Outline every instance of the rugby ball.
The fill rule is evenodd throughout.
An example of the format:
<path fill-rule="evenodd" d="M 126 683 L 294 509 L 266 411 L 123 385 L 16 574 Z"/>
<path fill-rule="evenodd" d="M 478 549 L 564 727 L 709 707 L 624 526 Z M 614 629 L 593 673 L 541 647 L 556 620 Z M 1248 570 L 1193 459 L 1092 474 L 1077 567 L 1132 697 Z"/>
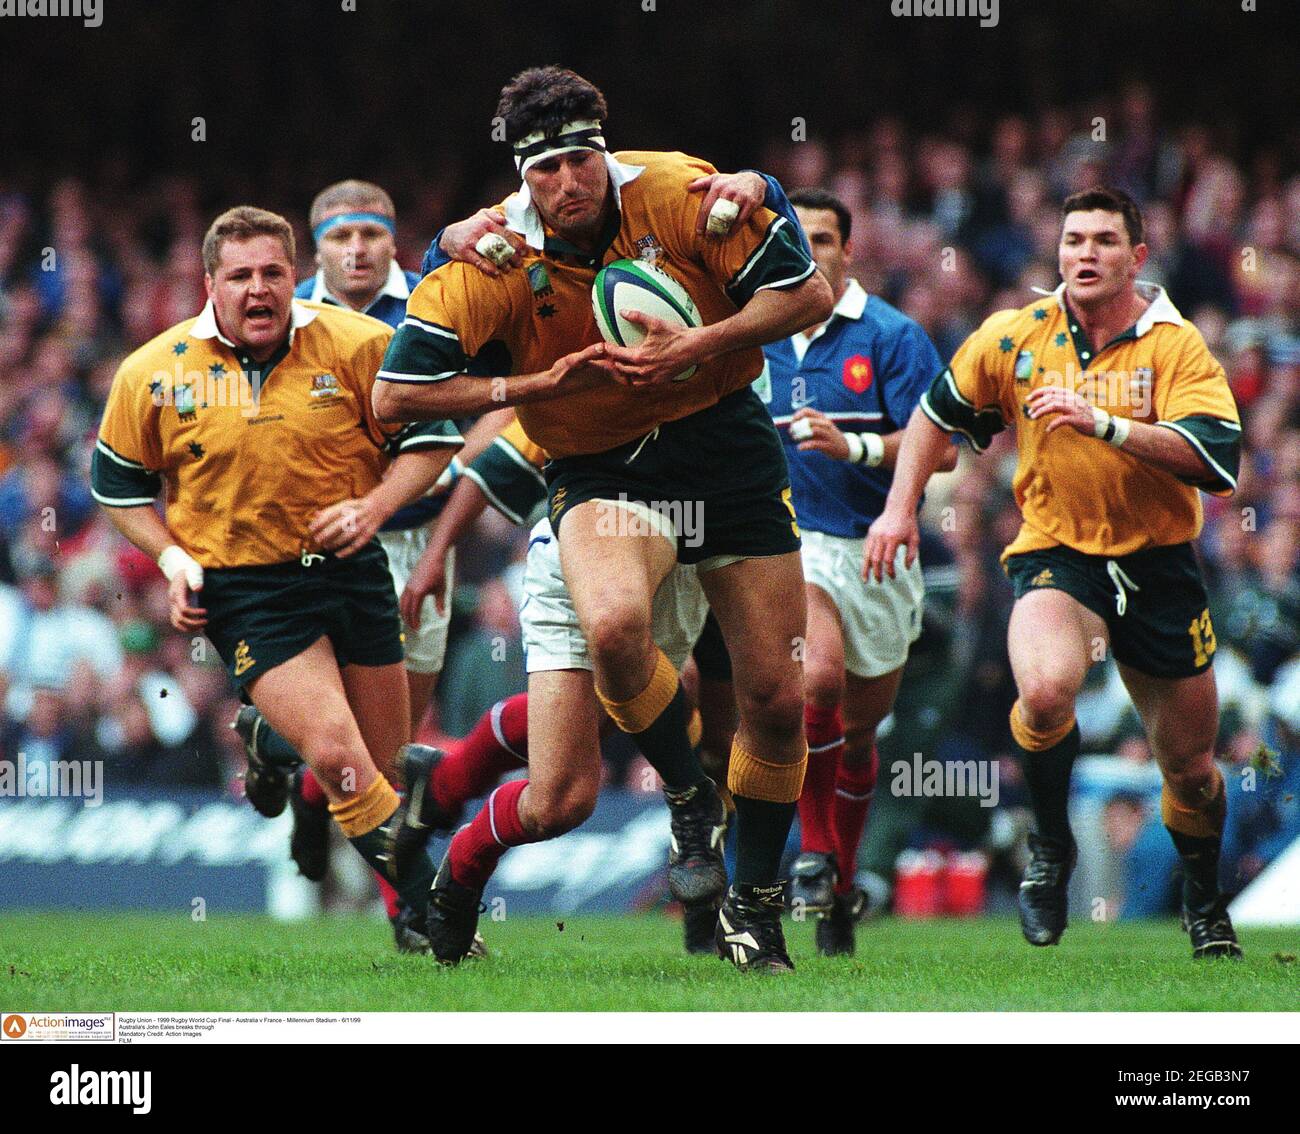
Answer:
<path fill-rule="evenodd" d="M 598 273 L 593 284 L 592 301 L 597 328 L 605 341 L 624 346 L 637 346 L 645 337 L 642 329 L 622 316 L 624 309 L 640 312 L 677 326 L 698 327 L 703 324 L 697 309 L 686 289 L 669 274 L 644 260 L 620 259 L 605 266 Z M 687 381 L 698 368 L 694 366 L 674 377 L 673 381 Z"/>

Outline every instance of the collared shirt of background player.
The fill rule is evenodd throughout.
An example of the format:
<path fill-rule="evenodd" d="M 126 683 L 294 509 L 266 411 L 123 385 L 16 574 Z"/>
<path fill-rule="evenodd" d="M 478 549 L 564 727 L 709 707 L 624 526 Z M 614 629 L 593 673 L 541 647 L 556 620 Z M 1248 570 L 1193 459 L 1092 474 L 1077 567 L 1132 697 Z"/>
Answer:
<path fill-rule="evenodd" d="M 209 302 L 200 316 L 177 325 L 127 357 L 113 381 L 92 466 L 94 493 L 121 534 L 157 560 L 168 577 L 172 624 L 184 633 L 204 630 L 252 701 L 317 773 L 340 827 L 371 866 L 381 866 L 382 824 L 398 806 L 387 776 L 410 727 L 396 601 L 374 533 L 383 517 L 428 490 L 445 468 L 461 439 L 446 427 L 423 430 L 429 448 L 401 447 L 421 430 L 386 431 L 370 412 L 371 385 L 392 331 L 364 315 L 293 299 L 293 236 L 286 221 L 266 211 L 242 206 L 216 218 L 203 245 Z M 412 877 L 398 887 L 415 909 L 426 901 L 428 878 Z M 167 485 L 165 519 L 154 509 L 154 498 Z"/>
<path fill-rule="evenodd" d="M 890 571 L 896 547 L 907 544 L 909 561 L 917 546 L 915 506 L 926 478 L 947 445 L 945 431 L 963 432 L 979 450 L 1006 424 L 1016 424 L 1019 458 L 1013 489 L 1025 523 L 1002 557 L 1018 593 L 1008 630 L 1009 651 L 1019 696 L 1010 721 L 1031 793 L 1037 830 L 1030 838 L 1032 860 L 1021 890 L 1022 929 L 1033 944 L 1054 944 L 1065 927 L 1065 889 L 1074 856 L 1067 809 L 1070 772 L 1079 745 L 1074 701 L 1100 644 L 1110 644 L 1165 780 L 1161 813 L 1183 861 L 1194 949 L 1231 954 L 1238 949 L 1218 891 L 1217 865 L 1226 796 L 1213 759 L 1218 723 L 1217 693 L 1211 665 L 1215 642 L 1190 544 L 1201 529 L 1199 489 L 1223 496 L 1234 489 L 1241 427 L 1226 377 L 1195 328 L 1179 314 L 1162 290 L 1136 280 L 1147 256 L 1138 209 L 1119 191 L 1093 189 L 1065 201 L 1059 255 L 1062 284 L 1053 297 L 992 316 L 964 343 L 910 421 L 885 511 L 870 529 L 863 571 Z"/>
<path fill-rule="evenodd" d="M 867 292 L 848 274 L 852 258 L 851 217 L 844 204 L 823 190 L 795 190 L 789 196 L 817 264 L 830 283 L 837 303 L 829 320 L 765 347 L 764 399 L 786 441 L 794 503 L 803 538 L 802 553 L 808 608 L 805 666 L 809 767 L 799 804 L 802 853 L 794 868 L 793 897 L 819 916 L 817 944 L 826 953 L 852 952 L 854 923 L 863 903 L 853 883 L 857 852 L 876 780 L 875 731 L 893 707 L 910 644 L 920 633 L 924 589 L 919 560 L 880 582 L 863 583 L 859 570 L 866 531 L 883 507 L 903 430 L 921 396 L 944 366 L 924 330 L 897 310 Z M 940 469 L 954 469 L 957 451 L 949 444 Z"/>
<path fill-rule="evenodd" d="M 535 262 L 493 281 L 467 265 L 451 264 L 425 278 L 415 294 L 376 385 L 376 412 L 391 420 L 448 416 L 514 403 L 529 436 L 560 459 L 653 440 L 657 427 L 712 409 L 723 394 L 746 389 L 762 367 L 757 346 L 827 314 L 830 290 L 783 228 L 787 222 L 763 210 L 725 242 L 704 243 L 695 229 L 699 202 L 686 187 L 711 168 L 679 154 L 627 153 L 624 162 L 605 152 L 600 124 L 605 116 L 604 97 L 571 73 L 550 69 L 519 75 L 502 99 L 540 75 L 552 107 L 579 83 L 596 97 L 575 99 L 516 151 L 526 189 L 513 199 L 518 229 L 528 236 Z M 802 635 L 801 573 L 794 550 L 762 559 L 745 558 L 702 574 L 706 591 L 734 650 L 741 723 L 730 771 L 740 814 L 739 884 L 750 888 L 773 883 L 803 772 L 802 679 L 789 642 Z M 669 539 L 600 534 L 602 501 L 588 498 L 569 508 L 552 481 L 553 507 L 564 521 L 559 532 L 564 571 L 593 654 L 598 688 L 609 712 L 652 758 L 671 792 L 692 793 L 707 783 L 685 736 L 684 698 L 676 674 L 649 636 L 650 598 L 677 558 Z M 589 285 L 600 262 L 641 253 L 650 235 L 693 296 L 707 325 L 680 331 L 648 319 L 645 343 L 631 350 L 600 343 L 590 311 Z M 469 357 L 504 339 L 514 373 L 478 381 L 463 373 Z M 529 838 L 526 793 L 515 842 Z M 701 369 L 689 382 L 673 383 L 674 377 L 696 364 Z M 543 279 L 547 304 L 532 301 Z"/>

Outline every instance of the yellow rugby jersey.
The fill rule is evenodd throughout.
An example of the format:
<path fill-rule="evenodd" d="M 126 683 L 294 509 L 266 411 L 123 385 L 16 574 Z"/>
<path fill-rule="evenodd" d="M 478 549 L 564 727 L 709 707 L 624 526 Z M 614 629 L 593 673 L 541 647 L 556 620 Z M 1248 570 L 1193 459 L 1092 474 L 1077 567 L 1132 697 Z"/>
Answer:
<path fill-rule="evenodd" d="M 543 250 L 526 247 L 523 266 L 494 279 L 461 262 L 446 263 L 424 278 L 408 300 L 407 315 L 388 349 L 379 380 L 428 384 L 466 373 L 486 375 L 526 374 L 547 370 L 557 359 L 600 340 L 591 306 L 591 287 L 600 266 L 621 258 L 647 258 L 676 278 L 691 295 L 705 324 L 717 323 L 735 313 L 760 289 L 793 287 L 811 275 L 815 267 L 786 219 L 762 207 L 725 239 L 709 238 L 694 231 L 701 198 L 685 189 L 694 178 L 717 172 L 710 164 L 681 153 L 631 151 L 614 155 L 634 170 L 618 188 L 618 207 L 598 253 L 590 257 L 547 231 Z M 518 406 L 517 415 L 528 435 L 554 457 L 604 451 L 647 434 L 658 425 L 700 411 L 755 380 L 763 366 L 762 351 L 756 347 L 719 356 L 701 365 L 688 381 L 637 390 L 617 384 L 549 401 Z"/>
<path fill-rule="evenodd" d="M 283 563 L 317 548 L 307 531 L 311 514 L 332 503 L 366 494 L 378 484 L 388 461 L 400 451 L 464 443 L 455 429 L 444 423 L 386 431 L 374 417 L 370 399 L 375 375 L 392 332 L 384 322 L 337 306 L 293 300 L 289 341 L 262 365 L 220 334 L 210 302 L 198 317 L 177 324 L 130 355 L 120 366 L 111 387 L 92 461 L 91 477 L 94 499 L 107 506 L 126 507 L 151 504 L 165 485 L 166 523 L 179 544 L 207 569 Z"/>
<path fill-rule="evenodd" d="M 475 482 L 493 507 L 514 524 L 521 525 L 546 498 L 546 484 L 540 470 L 547 459 L 546 453 L 529 439 L 519 421 L 514 419 L 464 471 L 464 475 Z"/>
<path fill-rule="evenodd" d="M 1089 343 L 1067 307 L 1063 285 L 1051 296 L 1020 309 L 995 313 L 958 349 L 949 368 L 939 375 L 921 401 L 921 409 L 944 431 L 963 433 L 979 452 L 1009 423 L 1017 426 L 1018 461 L 1013 488 L 1024 524 L 1001 557 L 1062 544 L 1086 554 L 1119 556 L 1150 547 L 1184 543 L 1199 535 L 1203 515 L 1197 489 L 1224 496 L 1235 490 L 1241 437 L 1239 415 L 1224 372 L 1193 325 L 1183 318 L 1160 287 L 1138 284 L 1150 304 L 1134 326 L 1101 348 Z M 1046 433 L 1051 415 L 1030 421 L 1025 404 L 1030 389 L 1046 385 L 1070 386 L 1111 414 L 1171 429 L 1187 439 L 1206 464 L 1204 475 L 1186 481 L 1068 426 Z"/>

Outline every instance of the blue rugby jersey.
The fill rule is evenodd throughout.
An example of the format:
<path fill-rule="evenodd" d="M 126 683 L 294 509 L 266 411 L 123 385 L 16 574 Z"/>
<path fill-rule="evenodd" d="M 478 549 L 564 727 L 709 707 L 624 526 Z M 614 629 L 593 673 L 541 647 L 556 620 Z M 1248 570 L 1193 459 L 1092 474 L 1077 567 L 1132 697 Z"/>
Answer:
<path fill-rule="evenodd" d="M 391 261 L 388 279 L 379 294 L 363 312 L 396 329 L 405 316 L 407 299 L 422 277 L 419 273 L 402 270 L 396 261 Z M 425 496 L 398 510 L 381 527 L 381 531 L 405 530 L 422 527 L 442 512 L 448 493 L 435 496 Z M 304 280 L 295 287 L 295 297 L 346 307 L 326 289 L 322 270 Z"/>
<path fill-rule="evenodd" d="M 837 460 L 817 451 L 800 451 L 790 435 L 790 423 L 796 410 L 807 405 L 827 416 L 844 432 L 888 434 L 904 428 L 923 394 L 943 368 L 940 356 L 921 326 L 851 280 L 825 328 L 809 342 L 801 359 L 793 337 L 764 346 L 765 366 L 756 386 L 781 434 L 790 470 L 793 502 L 800 527 L 840 537 L 862 537 L 884 506 L 893 476 L 890 471 Z"/>

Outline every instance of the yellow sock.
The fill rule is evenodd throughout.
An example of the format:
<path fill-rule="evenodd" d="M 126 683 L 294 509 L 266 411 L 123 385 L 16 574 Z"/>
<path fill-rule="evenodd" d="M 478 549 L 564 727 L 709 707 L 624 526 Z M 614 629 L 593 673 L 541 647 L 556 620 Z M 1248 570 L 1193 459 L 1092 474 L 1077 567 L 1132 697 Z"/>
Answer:
<path fill-rule="evenodd" d="M 1035 731 L 1024 721 L 1020 703 L 1018 699 L 1013 706 L 1010 715 L 1010 725 L 1014 740 L 1021 748 L 1031 752 L 1044 751 L 1053 747 L 1066 737 L 1075 725 L 1076 718 L 1073 714 L 1066 723 L 1054 729 L 1046 731 Z"/>
<path fill-rule="evenodd" d="M 728 787 L 733 794 L 753 799 L 779 803 L 793 803 L 799 799 L 807 765 L 807 746 L 801 760 L 792 764 L 780 764 L 764 760 L 745 749 L 737 738 L 733 743 L 728 772 Z"/>
<path fill-rule="evenodd" d="M 353 840 L 377 828 L 391 816 L 398 806 L 398 796 L 393 788 L 384 777 L 378 775 L 365 791 L 340 803 L 330 802 L 328 809 L 346 837 Z"/>
<path fill-rule="evenodd" d="M 622 731 L 629 733 L 639 733 L 649 728 L 673 700 L 680 683 L 680 677 L 670 661 L 661 649 L 657 649 L 655 669 L 647 686 L 636 696 L 624 702 L 613 701 L 597 688 L 597 695 L 606 711 Z"/>
<path fill-rule="evenodd" d="M 1214 771 L 1215 787 L 1209 799 L 1199 808 L 1188 809 L 1177 800 L 1166 783 L 1162 786 L 1161 803 L 1162 822 L 1168 829 L 1194 838 L 1217 838 L 1221 836 L 1226 816 L 1226 792 L 1222 775 L 1216 767 Z"/>

